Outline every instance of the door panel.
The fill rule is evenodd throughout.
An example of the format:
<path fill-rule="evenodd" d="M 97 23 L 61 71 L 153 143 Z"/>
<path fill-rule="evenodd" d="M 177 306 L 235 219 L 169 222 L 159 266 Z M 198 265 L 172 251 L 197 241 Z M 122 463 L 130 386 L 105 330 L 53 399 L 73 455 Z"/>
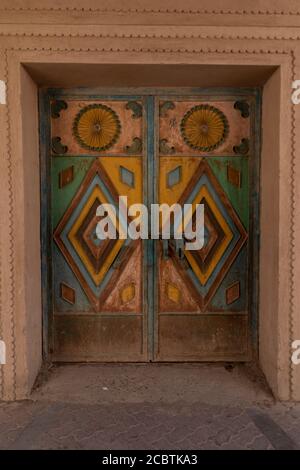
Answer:
<path fill-rule="evenodd" d="M 153 90 L 143 89 L 140 96 L 131 96 L 121 92 L 112 97 L 92 90 L 52 90 L 42 93 L 41 122 L 42 163 L 47 169 L 47 179 L 43 173 L 42 195 L 47 194 L 47 203 L 42 208 L 43 217 L 42 232 L 43 253 L 47 258 L 47 298 L 45 324 L 48 328 L 49 346 L 47 351 L 55 361 L 237 361 L 250 359 L 255 335 L 255 289 L 257 273 L 258 196 L 259 180 L 257 147 L 259 140 L 259 111 L 257 91 L 240 91 L 235 95 L 229 93 L 186 92 L 181 96 L 172 90 L 165 96 L 156 96 Z M 134 240 L 120 238 L 120 227 L 125 229 L 132 220 L 124 213 L 119 211 L 119 196 L 127 196 L 127 206 L 143 202 L 151 211 L 151 203 L 184 204 L 204 204 L 205 242 L 201 250 L 190 251 L 176 240 Z M 116 210 L 116 220 L 110 220 L 117 229 L 117 238 L 100 241 L 96 235 L 96 225 L 102 219 L 95 214 L 100 203 L 112 203 Z"/>
<path fill-rule="evenodd" d="M 147 332 L 146 303 L 144 299 L 144 247 L 141 240 L 121 239 L 119 224 L 125 229 L 129 221 L 119 211 L 119 196 L 126 196 L 129 204 L 143 202 L 143 168 L 144 100 L 112 99 L 92 100 L 67 99 L 51 101 L 51 193 L 53 277 L 53 329 L 52 344 L 54 359 L 66 361 L 91 360 L 116 361 L 147 360 Z M 99 240 L 96 234 L 96 227 L 101 218 L 96 215 L 97 207 L 104 203 L 113 204 L 116 209 L 116 221 L 112 216 L 111 221 L 117 228 L 117 239 Z"/>
<path fill-rule="evenodd" d="M 168 243 L 167 252 L 162 243 L 157 247 L 158 293 L 158 310 L 156 318 L 156 360 L 243 360 L 249 358 L 249 316 L 248 299 L 249 281 L 248 277 L 249 255 L 249 163 L 252 156 L 251 149 L 252 137 L 251 133 L 250 112 L 251 97 L 243 101 L 243 105 L 229 97 L 212 100 L 207 97 L 190 98 L 182 97 L 173 100 L 158 98 L 157 105 L 159 109 L 157 163 L 159 178 L 158 199 L 160 204 L 192 204 L 194 213 L 196 204 L 204 204 L 205 243 L 201 250 L 184 250 L 181 255 L 176 239 Z"/>

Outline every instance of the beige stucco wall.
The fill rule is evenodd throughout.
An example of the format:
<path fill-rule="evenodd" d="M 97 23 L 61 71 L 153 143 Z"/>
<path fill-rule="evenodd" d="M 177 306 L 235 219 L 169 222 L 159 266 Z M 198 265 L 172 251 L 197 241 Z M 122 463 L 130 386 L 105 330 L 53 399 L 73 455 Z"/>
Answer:
<path fill-rule="evenodd" d="M 300 167 L 299 149 L 300 107 L 291 104 L 292 81 L 300 78 L 300 6 L 298 2 L 277 0 L 245 1 L 149 0 L 111 1 L 68 1 L 2 0 L 0 4 L 0 79 L 5 81 L 7 88 L 7 104 L 0 104 L 0 268 L 0 338 L 5 340 L 7 347 L 7 364 L 0 367 L 0 399 L 14 399 L 27 397 L 41 364 L 41 294 L 39 228 L 39 171 L 37 113 L 37 89 L 39 85 L 73 86 L 78 85 L 109 86 L 110 68 L 115 64 L 128 64 L 119 77 L 118 86 L 134 84 L 168 86 L 168 72 L 159 74 L 153 67 L 180 65 L 176 75 L 179 85 L 212 86 L 263 86 L 263 131 L 261 201 L 262 219 L 261 225 L 259 355 L 260 364 L 275 395 L 281 399 L 300 399 L 300 366 L 293 366 L 290 359 L 292 341 L 300 338 L 299 306 L 300 302 L 300 213 L 299 209 Z M 153 74 L 136 71 L 133 78 L 130 72 L 135 64 L 152 66 Z M 170 73 L 169 85 L 176 84 Z M 107 72 L 100 81 L 100 70 Z M 216 74 L 216 65 L 223 67 Z"/>

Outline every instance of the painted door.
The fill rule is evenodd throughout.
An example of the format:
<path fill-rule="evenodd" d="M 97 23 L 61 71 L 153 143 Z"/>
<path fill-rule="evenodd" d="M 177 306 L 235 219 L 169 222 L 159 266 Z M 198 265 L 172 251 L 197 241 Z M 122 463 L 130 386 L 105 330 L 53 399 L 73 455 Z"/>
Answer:
<path fill-rule="evenodd" d="M 195 94 L 154 96 L 153 90 L 143 90 L 140 95 L 121 93 L 110 96 L 89 90 L 50 90 L 41 93 L 42 199 L 42 246 L 44 281 L 44 341 L 46 350 L 55 361 L 145 361 L 244 360 L 249 358 L 252 331 L 255 331 L 255 315 L 248 310 L 256 295 L 252 289 L 255 273 L 253 225 L 257 228 L 257 194 L 255 190 L 256 167 L 255 160 L 258 125 L 255 121 L 257 93 L 251 91 L 233 95 L 205 95 L 200 91 Z M 126 197 L 127 206 L 142 202 L 148 207 L 150 223 L 151 203 L 186 204 L 204 203 L 205 243 L 201 250 L 188 251 L 184 242 L 122 238 L 121 233 L 133 220 L 119 203 L 119 196 Z M 109 202 L 116 208 L 110 219 L 111 227 L 116 229 L 116 238 L 100 241 L 95 230 L 102 216 L 96 214 L 98 206 Z"/>
<path fill-rule="evenodd" d="M 160 111 L 157 123 L 159 139 L 156 159 L 158 176 L 157 197 L 160 203 L 175 204 L 192 204 L 193 209 L 190 214 L 194 226 L 195 204 L 204 204 L 204 246 L 200 249 L 188 251 L 178 239 L 157 247 L 157 268 L 158 276 L 155 356 L 157 360 L 244 360 L 250 357 L 250 333 L 251 321 L 249 316 L 250 284 L 249 274 L 254 267 L 249 251 L 253 239 L 249 240 L 250 215 L 254 223 L 256 217 L 251 205 L 250 182 L 255 143 L 252 131 L 255 108 L 254 97 L 240 98 L 229 96 L 215 97 L 203 96 L 172 98 L 158 98 L 156 107 Z"/>
<path fill-rule="evenodd" d="M 50 99 L 51 127 L 51 180 L 52 282 L 53 308 L 50 326 L 50 346 L 55 360 L 68 361 L 134 361 L 147 359 L 147 303 L 144 298 L 145 287 L 144 272 L 144 248 L 141 240 L 121 239 L 120 232 L 130 221 L 119 207 L 119 196 L 127 197 L 128 205 L 143 202 L 144 196 L 143 178 L 145 155 L 144 139 L 145 123 L 145 103 L 143 98 L 124 97 L 95 99 L 89 98 L 77 98 Z M 110 203 L 116 208 L 116 219 L 112 213 L 109 220 L 116 231 L 116 239 L 99 240 L 95 230 L 102 216 L 97 216 L 98 205 Z"/>

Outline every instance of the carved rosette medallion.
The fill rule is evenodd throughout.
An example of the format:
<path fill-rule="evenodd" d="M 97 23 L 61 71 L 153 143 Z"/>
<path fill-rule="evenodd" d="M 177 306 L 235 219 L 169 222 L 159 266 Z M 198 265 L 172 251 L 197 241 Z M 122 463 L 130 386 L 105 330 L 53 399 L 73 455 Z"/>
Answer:
<path fill-rule="evenodd" d="M 119 118 L 116 112 L 111 108 L 102 104 L 93 104 L 85 107 L 76 115 L 73 125 L 73 134 L 80 145 L 87 150 L 100 151 L 104 151 L 112 147 L 117 141 L 119 137 L 121 129 L 121 126 Z"/>
<path fill-rule="evenodd" d="M 186 144 L 195 150 L 203 151 L 207 152 L 212 151 L 221 145 L 225 140 L 228 134 L 229 126 L 227 119 L 223 112 L 212 106 L 204 104 L 205 105 L 198 105 L 191 108 L 183 117 L 180 127 L 182 136 Z"/>

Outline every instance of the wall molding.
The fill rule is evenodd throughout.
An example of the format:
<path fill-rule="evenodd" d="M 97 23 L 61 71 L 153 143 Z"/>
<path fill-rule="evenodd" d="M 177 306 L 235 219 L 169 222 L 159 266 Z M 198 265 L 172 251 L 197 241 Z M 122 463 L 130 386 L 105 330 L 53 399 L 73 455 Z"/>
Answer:
<path fill-rule="evenodd" d="M 9 268 L 9 280 L 10 284 L 9 289 L 9 307 L 8 311 L 11 329 L 11 344 L 7 347 L 11 350 L 13 387 L 13 399 L 16 399 L 17 384 L 16 369 L 16 330 L 15 307 L 15 294 L 16 290 L 15 271 L 15 246 L 14 211 L 14 198 L 13 175 L 12 153 L 11 144 L 11 131 L 10 127 L 11 123 L 10 116 L 9 93 L 9 83 L 8 60 L 8 52 L 6 49 L 5 54 L 5 65 L 4 70 L 6 86 L 6 136 L 7 142 L 6 146 L 7 150 L 6 154 L 7 162 L 8 195 L 9 216 L 8 219 L 9 247 L 9 261 L 10 259 Z"/>
<path fill-rule="evenodd" d="M 14 204 L 14 180 L 12 158 L 11 130 L 9 97 L 10 93 L 9 61 L 10 52 L 56 52 L 64 54 L 75 53 L 101 52 L 114 53 L 126 52 L 139 53 L 170 53 L 176 55 L 180 53 L 197 54 L 241 54 L 258 55 L 269 54 L 286 56 L 290 58 L 291 82 L 295 79 L 295 54 L 291 48 L 283 48 L 239 47 L 201 47 L 197 48 L 179 47 L 175 48 L 170 45 L 170 47 L 94 47 L 67 48 L 63 47 L 5 47 L 5 78 L 7 85 L 7 106 L 6 116 L 7 126 L 6 130 L 7 142 L 7 173 L 9 193 L 9 251 L 10 265 L 9 314 L 11 329 L 11 336 L 12 344 L 11 348 L 12 360 L 12 367 L 14 398 L 17 394 L 16 359 L 16 339 L 15 298 L 15 271 Z M 291 208 L 289 234 L 290 261 L 289 282 L 290 293 L 288 318 L 289 324 L 289 345 L 292 341 L 294 332 L 295 298 L 295 224 L 294 220 L 296 211 L 296 138 L 295 109 L 291 101 L 291 158 L 289 162 L 291 186 L 290 190 Z M 289 387 L 290 399 L 294 399 L 294 374 L 293 365 L 289 357 Z M 206 39 L 224 39 L 223 34 L 206 37 Z M 67 38 L 82 37 L 77 34 L 73 35 L 68 34 Z M 42 37 L 53 37 L 47 34 Z M 259 39 L 248 37 L 244 39 Z"/>
<path fill-rule="evenodd" d="M 292 347 L 292 343 L 295 338 L 295 325 L 294 316 L 296 312 L 295 307 L 295 290 L 296 286 L 295 281 L 296 242 L 296 238 L 295 225 L 294 221 L 296 212 L 296 118 L 295 105 L 291 102 L 291 151 L 290 174 L 290 202 L 291 206 L 290 221 L 290 267 L 289 280 L 290 284 L 289 307 L 289 328 L 290 350 L 289 367 L 290 365 L 289 376 L 290 399 L 294 400 L 294 387 L 295 383 L 294 374 L 294 365 L 291 360 L 292 354 L 294 351 Z M 293 50 L 290 51 L 291 57 L 291 84 L 296 78 L 296 58 Z"/>
<path fill-rule="evenodd" d="M 207 49 L 199 48 L 200 49 L 192 48 L 179 48 L 175 49 L 169 48 L 143 48 L 145 47 L 137 48 L 123 48 L 119 47 L 115 48 L 111 47 L 107 48 L 103 47 L 104 48 L 91 47 L 86 49 L 76 48 L 71 48 L 67 50 L 61 47 L 55 47 L 51 48 L 43 47 L 26 48 L 14 49 L 13 47 L 5 49 L 8 51 L 26 51 L 39 52 L 37 51 L 46 52 L 63 52 L 67 53 L 78 52 L 93 52 L 116 53 L 125 53 L 129 52 L 136 53 L 166 53 L 175 55 L 180 53 L 195 54 L 224 54 L 228 53 L 237 54 L 258 54 L 290 55 L 290 52 L 284 49 L 276 50 L 269 49 L 265 50 L 253 50 L 241 48 L 234 50 L 230 47 L 222 49 L 206 48 Z"/>
<path fill-rule="evenodd" d="M 270 40 L 283 41 L 287 40 L 294 41 L 300 40 L 300 35 L 297 31 L 295 35 L 283 34 L 279 35 L 275 33 L 271 35 L 267 30 L 265 35 L 259 34 L 244 34 L 242 35 L 229 33 L 229 34 L 224 33 L 218 34 L 207 34 L 203 33 L 199 34 L 164 34 L 158 33 L 160 34 L 151 33 L 153 34 L 117 33 L 90 33 L 86 32 L 82 33 L 67 33 L 63 32 L 59 33 L 57 32 L 53 33 L 49 32 L 42 33 L 31 31 L 32 32 L 23 31 L 25 32 L 0 31 L 0 37 L 6 37 L 51 38 L 85 38 L 108 39 L 148 39 L 171 40 L 185 39 L 214 40 Z"/>
<path fill-rule="evenodd" d="M 81 13 L 95 12 L 103 14 L 172 14 L 187 14 L 210 15 L 264 15 L 268 16 L 272 15 L 281 16 L 300 16 L 300 11 L 284 10 L 254 9 L 242 9 L 238 10 L 230 9 L 205 9 L 161 8 L 105 8 L 65 7 L 8 7 L 4 8 L 0 8 L 0 12 L 34 12 L 32 11 L 41 12 L 76 12 Z"/>

